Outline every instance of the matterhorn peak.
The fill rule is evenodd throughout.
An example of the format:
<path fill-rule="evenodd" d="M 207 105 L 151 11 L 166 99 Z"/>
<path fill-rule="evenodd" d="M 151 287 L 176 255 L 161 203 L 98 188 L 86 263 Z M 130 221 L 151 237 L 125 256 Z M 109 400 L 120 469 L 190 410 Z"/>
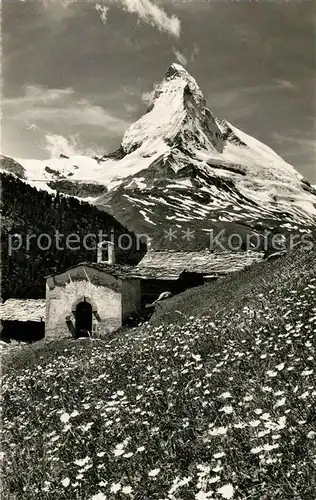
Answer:
<path fill-rule="evenodd" d="M 205 99 L 195 79 L 180 64 L 174 63 L 167 70 L 164 80 L 156 87 L 151 107 L 145 115 L 129 127 L 125 134 L 122 142 L 122 146 L 125 152 L 130 152 L 136 148 L 149 141 L 152 143 L 158 140 L 168 142 L 176 137 L 188 120 L 187 118 L 194 115 L 196 121 L 201 119 L 205 105 Z"/>
<path fill-rule="evenodd" d="M 182 78 L 186 80 L 191 83 L 194 83 L 197 88 L 199 86 L 198 85 L 196 81 L 190 73 L 181 65 L 177 63 L 172 63 L 167 70 L 165 76 L 165 80 L 169 80 L 177 78 Z"/>
<path fill-rule="evenodd" d="M 184 67 L 177 63 L 173 63 L 168 69 L 166 73 L 165 81 L 169 82 L 171 80 L 177 79 L 181 79 L 186 82 L 187 86 L 186 88 L 190 91 L 195 100 L 197 105 L 201 106 L 205 106 L 205 100 L 203 94 L 198 85 L 196 81 Z"/>
<path fill-rule="evenodd" d="M 166 77 L 172 76 L 176 74 L 177 76 L 181 76 L 183 74 L 188 74 L 187 70 L 181 65 L 178 63 L 172 63 L 168 69 L 166 73 Z"/>

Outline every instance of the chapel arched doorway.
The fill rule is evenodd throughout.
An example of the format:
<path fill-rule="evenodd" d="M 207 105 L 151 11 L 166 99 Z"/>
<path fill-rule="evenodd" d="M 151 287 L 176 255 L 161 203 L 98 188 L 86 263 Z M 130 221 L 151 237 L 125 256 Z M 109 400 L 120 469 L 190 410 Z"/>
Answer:
<path fill-rule="evenodd" d="M 78 303 L 76 307 L 75 316 L 75 327 L 76 337 L 87 337 L 91 336 L 92 328 L 92 307 L 90 303 L 86 301 L 81 301 L 83 302 Z"/>

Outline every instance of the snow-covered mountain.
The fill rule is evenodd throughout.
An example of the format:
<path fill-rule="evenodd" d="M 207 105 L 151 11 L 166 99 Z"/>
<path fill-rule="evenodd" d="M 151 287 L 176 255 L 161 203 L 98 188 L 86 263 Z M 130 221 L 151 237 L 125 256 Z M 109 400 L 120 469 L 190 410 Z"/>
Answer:
<path fill-rule="evenodd" d="M 63 192 L 88 199 L 100 208 L 110 212 L 121 222 L 136 232 L 145 232 L 157 240 L 163 237 L 164 231 L 173 228 L 180 231 L 189 228 L 204 233 L 214 227 L 244 227 L 260 231 L 264 228 L 296 229 L 300 226 L 307 226 L 316 224 L 316 190 L 291 165 L 286 162 L 269 147 L 238 129 L 224 119 L 217 118 L 207 107 L 204 97 L 194 78 L 180 64 L 173 64 L 168 70 L 163 81 L 155 90 L 152 103 L 146 114 L 128 128 L 117 151 L 99 158 L 77 157 L 62 157 L 45 161 L 37 160 L 17 160 L 23 167 L 25 180 L 42 189 L 57 189 Z"/>

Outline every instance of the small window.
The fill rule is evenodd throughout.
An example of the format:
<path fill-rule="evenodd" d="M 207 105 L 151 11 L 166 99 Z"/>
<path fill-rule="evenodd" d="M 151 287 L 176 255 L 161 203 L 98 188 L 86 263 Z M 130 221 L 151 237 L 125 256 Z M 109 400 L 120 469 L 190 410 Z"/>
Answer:
<path fill-rule="evenodd" d="M 107 241 L 103 241 L 105 242 L 100 242 L 98 245 L 98 256 L 97 260 L 99 264 L 100 263 L 108 262 L 109 258 L 109 242 Z"/>
<path fill-rule="evenodd" d="M 98 244 L 97 253 L 97 262 L 101 264 L 107 264 L 111 265 L 115 264 L 115 247 L 112 241 L 103 241 Z"/>

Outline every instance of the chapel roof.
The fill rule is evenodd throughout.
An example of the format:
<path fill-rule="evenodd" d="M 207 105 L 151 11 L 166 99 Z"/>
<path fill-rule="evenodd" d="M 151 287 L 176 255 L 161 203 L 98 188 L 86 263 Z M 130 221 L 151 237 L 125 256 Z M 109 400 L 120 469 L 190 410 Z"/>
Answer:
<path fill-rule="evenodd" d="M 45 277 L 48 278 L 56 276 L 61 275 L 70 271 L 73 269 L 80 267 L 84 267 L 93 268 L 119 278 L 127 278 L 131 276 L 131 271 L 132 267 L 127 265 L 126 266 L 117 264 L 111 265 L 103 263 L 91 262 L 83 261 L 72 266 L 60 270 Z"/>

